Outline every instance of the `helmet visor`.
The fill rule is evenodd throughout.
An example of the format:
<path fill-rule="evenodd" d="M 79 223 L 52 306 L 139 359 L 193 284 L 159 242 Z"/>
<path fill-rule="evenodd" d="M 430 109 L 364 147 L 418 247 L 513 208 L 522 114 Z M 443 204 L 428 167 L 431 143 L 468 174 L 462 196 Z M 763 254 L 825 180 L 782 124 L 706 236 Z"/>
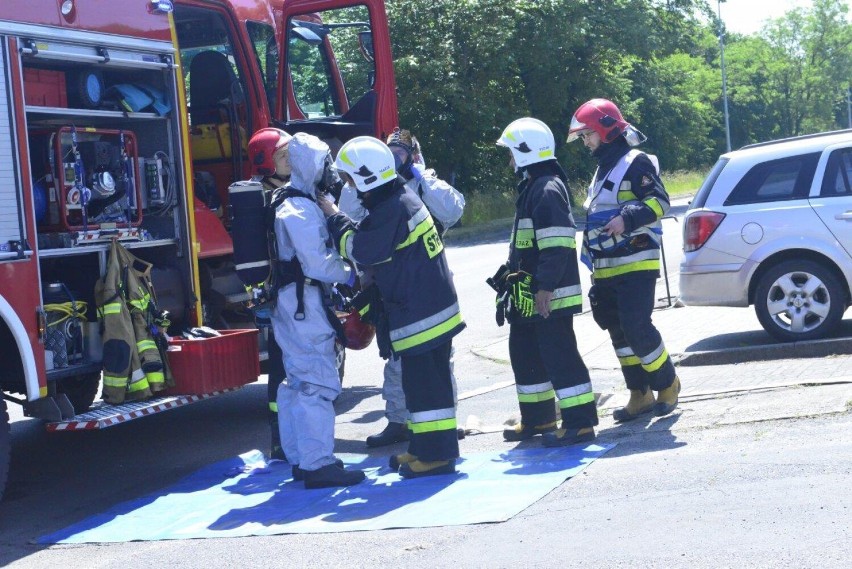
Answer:
<path fill-rule="evenodd" d="M 591 129 L 585 123 L 578 120 L 575 115 L 572 119 L 569 129 L 569 133 L 568 135 L 567 142 L 571 142 L 577 139 L 582 131 Z"/>

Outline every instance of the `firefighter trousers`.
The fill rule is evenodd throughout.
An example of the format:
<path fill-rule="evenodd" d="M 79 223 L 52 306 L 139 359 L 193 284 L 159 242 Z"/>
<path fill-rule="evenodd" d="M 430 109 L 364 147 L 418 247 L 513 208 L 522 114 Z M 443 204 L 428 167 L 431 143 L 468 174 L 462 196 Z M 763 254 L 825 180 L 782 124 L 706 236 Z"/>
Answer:
<path fill-rule="evenodd" d="M 268 388 L 268 416 L 273 447 L 280 446 L 280 437 L 278 419 L 278 411 L 277 398 L 278 388 L 286 377 L 283 362 L 283 355 L 274 335 L 271 325 L 268 330 L 267 353 L 268 378 L 267 382 Z"/>
<path fill-rule="evenodd" d="M 579 352 L 573 328 L 573 314 L 526 322 L 518 322 L 510 324 L 509 347 L 510 357 L 515 379 L 522 424 L 532 427 L 545 425 L 556 422 L 555 401 L 558 401 L 563 428 L 570 429 L 592 427 L 598 424 L 597 410 L 588 370 Z"/>
<path fill-rule="evenodd" d="M 402 370 L 402 381 L 406 404 L 410 414 L 408 423 L 411 433 L 408 452 L 422 461 L 435 461 L 456 459 L 459 455 L 456 413 L 450 364 L 450 356 L 453 344 L 449 341 L 422 354 L 401 356 Z"/>
<path fill-rule="evenodd" d="M 649 386 L 652 390 L 659 391 L 671 386 L 675 377 L 675 369 L 663 342 L 661 335 L 652 322 L 652 313 L 655 302 L 656 276 L 626 275 L 610 280 L 596 280 L 594 287 L 595 304 L 593 308 L 596 321 L 607 329 L 620 364 L 628 389 L 645 391 Z"/>
<path fill-rule="evenodd" d="M 402 385 L 402 367 L 400 358 L 392 355 L 385 363 L 383 373 L 382 397 L 385 401 L 385 416 L 389 422 L 407 424 L 409 417 L 409 413 L 406 407 L 404 391 Z M 453 400 L 457 405 L 457 386 L 454 374 L 454 350 L 450 352 L 450 368 L 453 391 Z"/>

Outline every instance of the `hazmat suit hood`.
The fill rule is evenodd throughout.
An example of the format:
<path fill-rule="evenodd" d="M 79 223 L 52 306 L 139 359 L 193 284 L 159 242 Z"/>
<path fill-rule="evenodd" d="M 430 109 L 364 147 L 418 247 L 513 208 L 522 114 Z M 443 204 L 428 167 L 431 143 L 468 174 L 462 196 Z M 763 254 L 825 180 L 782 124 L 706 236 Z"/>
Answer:
<path fill-rule="evenodd" d="M 329 163 L 330 151 L 328 145 L 315 136 L 304 133 L 296 133 L 289 143 L 289 154 L 291 169 L 290 186 L 299 191 L 313 198 L 317 197 L 317 186 L 323 179 L 325 171 Z"/>

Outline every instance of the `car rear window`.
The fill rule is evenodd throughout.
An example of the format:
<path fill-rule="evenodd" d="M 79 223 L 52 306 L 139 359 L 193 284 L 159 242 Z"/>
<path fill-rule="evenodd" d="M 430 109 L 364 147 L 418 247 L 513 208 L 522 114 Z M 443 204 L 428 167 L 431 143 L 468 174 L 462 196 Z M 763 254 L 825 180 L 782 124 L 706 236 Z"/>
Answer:
<path fill-rule="evenodd" d="M 808 194 L 820 153 L 809 153 L 760 163 L 751 168 L 734 188 L 723 205 L 735 205 L 781 201 L 806 198 Z"/>
<path fill-rule="evenodd" d="M 834 151 L 829 158 L 821 189 L 820 196 L 824 197 L 841 196 L 848 196 L 852 195 L 852 147 Z"/>
<path fill-rule="evenodd" d="M 729 158 L 720 158 L 716 163 L 704 181 L 693 199 L 690 203 L 689 209 L 696 209 L 704 207 L 711 190 L 722 171 L 729 161 Z"/>

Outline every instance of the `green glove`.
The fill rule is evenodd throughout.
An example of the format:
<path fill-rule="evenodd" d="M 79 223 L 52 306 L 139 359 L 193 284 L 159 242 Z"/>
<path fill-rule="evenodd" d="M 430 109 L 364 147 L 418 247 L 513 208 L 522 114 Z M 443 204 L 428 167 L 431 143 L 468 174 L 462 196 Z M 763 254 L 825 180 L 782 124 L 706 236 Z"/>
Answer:
<path fill-rule="evenodd" d="M 531 290 L 532 279 L 532 275 L 525 273 L 518 273 L 518 279 L 512 284 L 512 300 L 519 314 L 524 317 L 532 317 L 535 313 L 535 300 Z"/>

